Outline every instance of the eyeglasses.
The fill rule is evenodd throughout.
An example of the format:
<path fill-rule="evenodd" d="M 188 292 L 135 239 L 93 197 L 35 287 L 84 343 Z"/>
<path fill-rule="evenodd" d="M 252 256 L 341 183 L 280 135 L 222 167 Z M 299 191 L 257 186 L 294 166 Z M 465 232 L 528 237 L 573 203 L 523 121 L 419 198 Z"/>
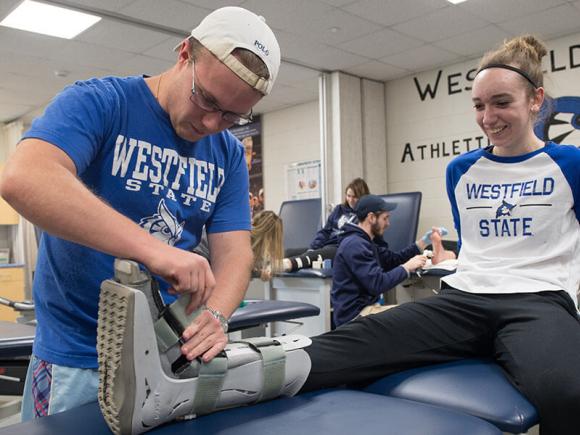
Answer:
<path fill-rule="evenodd" d="M 218 112 L 221 113 L 221 117 L 224 121 L 238 126 L 245 125 L 253 121 L 253 115 L 252 110 L 247 114 L 240 114 L 222 109 L 213 101 L 205 95 L 202 88 L 198 86 L 196 90 L 195 79 L 195 64 L 192 60 L 192 84 L 190 100 L 205 112 L 212 113 Z"/>

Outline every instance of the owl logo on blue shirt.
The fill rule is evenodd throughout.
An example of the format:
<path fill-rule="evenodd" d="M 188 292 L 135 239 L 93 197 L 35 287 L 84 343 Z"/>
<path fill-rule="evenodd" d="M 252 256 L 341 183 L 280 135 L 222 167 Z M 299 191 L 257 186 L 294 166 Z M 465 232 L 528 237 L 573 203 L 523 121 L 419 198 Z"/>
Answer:
<path fill-rule="evenodd" d="M 496 218 L 498 218 L 504 216 L 511 216 L 511 212 L 516 206 L 509 203 L 504 200 L 503 200 L 501 205 L 500 205 L 496 211 Z"/>
<path fill-rule="evenodd" d="M 180 223 L 167 207 L 163 199 L 161 199 L 158 206 L 157 213 L 151 216 L 142 218 L 139 224 L 153 236 L 173 247 L 177 241 L 181 238 L 184 226 L 184 222 Z"/>

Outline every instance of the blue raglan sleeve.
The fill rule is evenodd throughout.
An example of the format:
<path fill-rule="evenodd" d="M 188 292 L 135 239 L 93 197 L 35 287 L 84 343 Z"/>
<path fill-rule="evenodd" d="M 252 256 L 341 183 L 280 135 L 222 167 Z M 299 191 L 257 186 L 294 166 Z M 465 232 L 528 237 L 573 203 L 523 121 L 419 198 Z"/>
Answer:
<path fill-rule="evenodd" d="M 251 230 L 251 223 L 249 199 L 249 177 L 242 145 L 236 138 L 229 134 L 225 134 L 226 139 L 229 143 L 227 149 L 230 154 L 224 176 L 223 183 L 220 189 L 215 206 L 214 212 L 208 221 L 206 226 L 208 234 L 222 232 L 246 230 Z"/>
<path fill-rule="evenodd" d="M 560 145 L 550 149 L 550 156 L 560 168 L 569 185 L 572 192 L 574 204 L 573 207 L 577 219 L 580 223 L 580 148 L 569 145 Z"/>
<path fill-rule="evenodd" d="M 41 117 L 35 119 L 30 129 L 24 134 L 23 139 L 30 138 L 38 139 L 51 143 L 64 151 L 73 161 L 79 174 L 83 173 L 92 161 L 112 131 L 114 121 L 119 115 L 119 108 L 118 99 L 110 84 L 95 79 L 88 81 L 75 83 L 66 88 L 52 100 Z"/>
<path fill-rule="evenodd" d="M 316 233 L 315 237 L 311 243 L 310 248 L 313 249 L 319 249 L 323 247 L 330 238 L 332 234 L 333 229 L 336 223 L 340 216 L 341 210 L 340 205 L 335 207 L 331 214 L 329 216 L 324 227 Z"/>
<path fill-rule="evenodd" d="M 456 165 L 454 160 L 447 166 L 446 171 L 446 189 L 452 212 L 454 223 L 455 228 L 458 234 L 457 249 L 460 250 L 461 246 L 461 225 L 460 218 L 457 205 L 457 201 L 455 195 L 455 188 L 459 179 L 457 172 Z"/>
<path fill-rule="evenodd" d="M 346 264 L 349 264 L 352 272 L 362 289 L 370 295 L 377 296 L 401 283 L 407 278 L 407 274 L 405 270 L 402 266 L 398 266 L 390 270 L 385 271 L 378 262 L 369 244 L 363 246 L 356 249 L 344 250 Z"/>

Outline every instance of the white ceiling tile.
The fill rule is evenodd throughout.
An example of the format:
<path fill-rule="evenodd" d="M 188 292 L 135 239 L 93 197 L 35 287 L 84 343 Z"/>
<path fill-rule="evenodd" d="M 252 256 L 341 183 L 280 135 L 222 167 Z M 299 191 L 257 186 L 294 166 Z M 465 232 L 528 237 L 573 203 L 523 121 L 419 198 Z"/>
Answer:
<path fill-rule="evenodd" d="M 228 6 L 240 6 L 246 0 L 181 0 L 182 2 L 187 3 L 194 6 L 205 8 L 209 10 L 212 10 Z"/>
<path fill-rule="evenodd" d="M 260 114 L 269 113 L 287 108 L 292 106 L 294 104 L 284 103 L 273 98 L 272 99 L 264 98 L 254 106 L 253 111 L 256 115 Z"/>
<path fill-rule="evenodd" d="M 263 113 L 281 109 L 303 103 L 309 101 L 313 101 L 318 100 L 318 87 L 309 89 L 302 87 L 287 86 L 276 84 L 273 89 L 271 94 L 263 98 L 254 108 L 255 113 Z"/>
<path fill-rule="evenodd" d="M 0 21 L 4 19 L 10 12 L 17 7 L 22 0 L 3 0 L 0 4 Z"/>
<path fill-rule="evenodd" d="M 15 52 L 4 51 L 0 50 L 0 73 L 12 73 L 27 76 L 37 77 L 38 71 L 43 69 L 43 64 L 49 62 L 38 57 L 25 55 Z M 4 83 L 1 80 L 0 83 Z"/>
<path fill-rule="evenodd" d="M 54 76 L 48 80 L 44 80 L 42 84 L 38 83 L 31 83 L 30 78 L 12 74 L 2 74 L 2 102 L 7 103 L 33 105 L 52 97 L 57 92 L 68 83 L 60 83 Z"/>
<path fill-rule="evenodd" d="M 141 75 L 143 74 L 151 76 L 159 74 L 173 66 L 175 62 L 170 62 L 147 56 L 137 55 L 118 65 L 116 69 L 117 72 L 122 75 Z"/>
<path fill-rule="evenodd" d="M 189 33 L 193 27 L 197 26 L 199 23 L 210 11 L 206 9 L 189 5 L 175 0 L 165 0 L 161 1 L 155 0 L 138 0 L 123 8 L 118 12 L 136 18 L 176 29 L 180 29 L 186 33 Z"/>
<path fill-rule="evenodd" d="M 429 14 L 395 26 L 394 29 L 403 33 L 420 39 L 426 42 L 431 42 L 441 40 L 486 26 L 488 22 L 454 6 L 449 6 L 438 10 Z"/>
<path fill-rule="evenodd" d="M 552 8 L 559 5 L 566 3 L 566 0 L 486 0 L 484 1 L 467 1 L 456 6 L 487 20 L 496 23 L 510 19 L 525 16 L 540 11 Z"/>
<path fill-rule="evenodd" d="M 424 42 L 412 37 L 404 35 L 398 32 L 388 29 L 384 29 L 377 32 L 340 44 L 338 47 L 353 53 L 365 56 L 369 58 L 376 59 L 380 58 L 424 45 Z"/>
<path fill-rule="evenodd" d="M 580 10 L 569 4 L 566 4 L 555 8 L 519 18 L 503 22 L 497 25 L 504 30 L 516 34 L 532 33 L 543 38 L 553 37 L 563 35 L 580 30 Z"/>
<path fill-rule="evenodd" d="M 433 45 L 464 56 L 478 56 L 500 44 L 505 39 L 514 36 L 508 33 L 494 25 L 490 25 L 483 28 L 474 30 L 470 32 L 447 39 L 433 43 Z"/>
<path fill-rule="evenodd" d="M 172 49 L 183 40 L 181 38 L 173 37 L 169 37 L 164 41 L 157 45 L 143 52 L 142 54 L 152 57 L 169 61 L 174 62 L 177 60 L 177 53 Z"/>
<path fill-rule="evenodd" d="M 352 3 L 354 3 L 358 0 L 320 0 L 322 1 L 333 6 L 338 7 L 345 6 Z"/>
<path fill-rule="evenodd" d="M 141 27 L 121 23 L 107 19 L 103 19 L 98 23 L 79 35 L 76 40 L 102 45 L 106 47 L 118 48 L 127 51 L 135 53 L 141 53 L 155 46 L 168 39 L 167 34 L 145 29 Z"/>
<path fill-rule="evenodd" d="M 130 58 L 136 55 L 122 50 L 75 41 L 69 41 L 58 54 L 51 57 L 55 60 L 60 61 L 67 61 L 73 58 L 80 66 L 89 66 L 111 70 L 115 70 L 116 66 L 126 61 Z"/>
<path fill-rule="evenodd" d="M 286 104 L 296 104 L 305 101 L 310 101 L 318 99 L 318 87 L 305 88 L 300 86 L 289 86 L 278 84 L 275 85 L 270 95 L 264 98 L 265 99 L 272 97 Z"/>
<path fill-rule="evenodd" d="M 340 71 L 375 80 L 388 80 L 470 59 L 475 59 L 503 38 L 526 32 L 540 34 L 546 40 L 567 34 L 576 35 L 580 32 L 580 0 L 472 0 L 453 7 L 445 0 L 120 0 L 64 0 L 67 4 L 82 9 L 106 11 L 108 16 L 94 27 L 70 41 L 7 28 L 0 28 L 0 116 L 0 122 L 13 119 L 23 112 L 25 121 L 40 113 L 51 98 L 66 85 L 78 80 L 107 75 L 154 74 L 175 64 L 176 54 L 171 50 L 181 39 L 154 27 L 165 26 L 185 35 L 213 9 L 227 5 L 240 5 L 264 16 L 277 35 L 282 48 L 283 62 L 274 92 L 259 103 L 256 110 L 271 111 L 317 99 L 319 71 Z M 22 0 L 0 0 L 0 20 L 18 4 Z M 501 27 L 489 25 L 492 20 L 501 20 Z M 66 77 L 56 77 L 55 71 L 65 71 Z M 341 28 L 336 32 L 328 32 L 331 27 Z M 396 28 L 405 25 L 405 33 Z"/>
<path fill-rule="evenodd" d="M 137 0 L 97 0 L 99 1 L 91 0 L 71 0 L 67 1 L 72 5 L 77 5 L 80 7 L 84 6 L 92 8 L 104 10 L 113 12 L 118 11 L 136 1 Z"/>
<path fill-rule="evenodd" d="M 0 27 L 0 51 L 18 52 L 26 56 L 31 56 L 44 57 L 48 58 L 60 52 L 69 41 L 63 39 L 15 29 Z"/>
<path fill-rule="evenodd" d="M 312 69 L 303 67 L 286 62 L 282 62 L 276 81 L 276 83 L 282 83 L 288 85 L 296 84 L 302 82 L 317 82 L 320 72 Z"/>
<path fill-rule="evenodd" d="M 274 29 L 287 29 L 292 32 L 296 32 L 296 28 L 300 26 L 307 26 L 309 22 L 319 17 L 323 17 L 334 9 L 332 6 L 318 1 L 308 0 L 270 0 L 266 1 L 260 0 L 248 0 L 242 5 L 246 8 L 264 17 L 269 25 Z"/>
<path fill-rule="evenodd" d="M 7 123 L 17 119 L 21 118 L 34 108 L 31 106 L 22 104 L 4 103 L 3 93 L 0 90 L 0 101 L 2 101 L 0 104 L 0 120 Z"/>
<path fill-rule="evenodd" d="M 410 71 L 380 62 L 376 61 L 372 61 L 367 63 L 346 69 L 345 72 L 352 74 L 356 76 L 381 81 L 387 81 L 402 77 L 410 74 Z"/>
<path fill-rule="evenodd" d="M 360 0 L 341 7 L 345 10 L 364 18 L 386 26 L 404 22 L 414 18 L 422 16 L 428 13 L 447 6 L 450 4 L 445 0 L 414 0 L 410 1 L 400 0 Z"/>
<path fill-rule="evenodd" d="M 335 45 L 345 41 L 351 40 L 378 30 L 382 27 L 377 24 L 338 9 L 334 9 L 321 16 L 312 17 L 307 20 L 300 21 L 298 25 L 292 27 L 291 32 L 310 37 L 318 42 L 331 45 Z"/>
<path fill-rule="evenodd" d="M 415 72 L 423 71 L 428 69 L 447 64 L 460 60 L 460 56 L 434 46 L 425 45 L 418 48 L 408 50 L 405 52 L 386 57 L 380 60 L 383 62 L 401 68 Z"/>
<path fill-rule="evenodd" d="M 360 56 L 326 45 L 314 42 L 309 39 L 300 37 L 300 36 L 280 31 L 277 35 L 282 51 L 282 57 L 303 65 L 309 66 L 321 70 L 334 71 L 367 62 L 367 58 Z"/>

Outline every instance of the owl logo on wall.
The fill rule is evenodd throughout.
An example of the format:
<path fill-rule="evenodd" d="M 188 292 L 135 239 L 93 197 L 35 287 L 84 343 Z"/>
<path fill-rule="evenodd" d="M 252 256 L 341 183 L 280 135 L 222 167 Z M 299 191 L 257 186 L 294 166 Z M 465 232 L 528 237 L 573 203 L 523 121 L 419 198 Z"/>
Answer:
<path fill-rule="evenodd" d="M 562 143 L 575 145 L 580 147 L 580 97 L 576 96 L 564 96 L 545 102 L 540 115 L 541 122 L 538 123 L 535 128 L 535 134 L 544 140 L 550 140 L 558 144 Z"/>

